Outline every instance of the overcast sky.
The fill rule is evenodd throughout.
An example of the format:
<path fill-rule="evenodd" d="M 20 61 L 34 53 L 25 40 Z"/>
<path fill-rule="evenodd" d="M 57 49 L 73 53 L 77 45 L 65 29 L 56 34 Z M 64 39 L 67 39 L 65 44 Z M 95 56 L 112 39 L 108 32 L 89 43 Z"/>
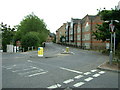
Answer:
<path fill-rule="evenodd" d="M 111 8 L 115 8 L 120 0 L 0 0 L 0 22 L 2 22 L 11 26 L 18 25 L 26 15 L 31 14 L 33 11 L 35 15 L 37 15 L 41 20 L 42 18 L 47 25 L 47 28 L 52 32 L 54 32 L 64 23 L 71 20 L 71 18 L 77 18 L 81 19 L 82 18 L 86 15 L 88 14 L 91 15 L 96 15 L 97 13 L 97 9 L 104 8 L 105 6 L 105 8 L 110 10 Z"/>

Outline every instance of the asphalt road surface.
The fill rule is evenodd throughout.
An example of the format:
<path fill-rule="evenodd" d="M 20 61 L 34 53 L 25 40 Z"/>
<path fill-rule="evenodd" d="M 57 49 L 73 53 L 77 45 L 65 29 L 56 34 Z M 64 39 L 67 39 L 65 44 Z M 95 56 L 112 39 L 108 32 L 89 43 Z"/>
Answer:
<path fill-rule="evenodd" d="M 67 47 L 56 44 L 50 43 L 46 43 L 46 47 L 44 49 L 44 57 L 38 57 L 37 55 L 37 51 L 26 52 L 20 53 L 3 53 L 2 56 L 2 88 L 45 88 L 49 89 L 64 88 L 118 88 L 118 73 L 108 71 L 104 71 L 97 69 L 97 66 L 103 63 L 107 60 L 109 59 L 109 57 L 101 54 L 100 52 L 89 51 L 70 47 L 70 52 L 71 50 L 72 54 L 61 54 L 65 49 Z"/>

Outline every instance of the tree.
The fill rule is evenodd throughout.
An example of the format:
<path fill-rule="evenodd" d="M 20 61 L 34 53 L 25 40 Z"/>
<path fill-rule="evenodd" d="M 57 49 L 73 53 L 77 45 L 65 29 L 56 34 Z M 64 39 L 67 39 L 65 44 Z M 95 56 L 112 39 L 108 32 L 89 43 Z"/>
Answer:
<path fill-rule="evenodd" d="M 20 23 L 19 27 L 18 25 L 18 30 L 23 31 L 21 32 L 26 33 L 32 31 L 39 32 L 40 33 L 44 31 L 47 31 L 46 26 L 46 25 L 42 19 L 40 19 L 35 15 L 34 14 L 34 13 L 27 15 Z"/>
<path fill-rule="evenodd" d="M 35 32 L 30 32 L 28 33 L 24 36 L 23 36 L 21 40 L 22 44 L 22 45 L 24 48 L 26 52 L 28 46 L 29 47 L 35 46 L 38 47 L 40 42 L 39 35 L 39 33 Z"/>
<path fill-rule="evenodd" d="M 97 28 L 99 29 L 94 32 L 93 33 L 94 37 L 95 35 L 95 39 L 99 40 L 106 41 L 106 39 L 110 39 L 110 34 L 111 34 L 109 30 L 109 26 L 110 22 L 109 23 L 105 23 L 105 22 L 101 25 L 98 25 Z M 107 21 L 113 20 L 117 20 L 120 21 L 120 10 L 114 9 L 116 10 L 103 10 L 98 13 L 98 14 L 101 18 L 102 20 Z M 116 46 L 117 48 L 118 43 L 120 43 L 120 29 L 119 31 L 120 27 L 120 23 L 113 22 L 114 26 L 115 24 L 116 38 Z"/>
<path fill-rule="evenodd" d="M 15 29 L 10 27 L 11 26 L 7 26 L 7 24 L 5 24 L 1 23 L 0 26 L 0 28 L 2 32 L 2 48 L 5 53 L 7 45 L 8 44 L 13 44 L 13 38 L 15 34 Z"/>
<path fill-rule="evenodd" d="M 48 31 L 46 27 L 46 25 L 43 20 L 39 18 L 35 15 L 33 13 L 28 15 L 19 23 L 21 24 L 17 26 L 17 31 L 15 37 L 14 36 L 15 41 L 19 41 L 17 40 L 21 41 L 23 47 L 25 47 L 25 48 L 30 46 L 30 45 L 34 46 L 32 45 L 38 46 L 38 42 L 34 42 L 32 41 L 31 43 L 31 40 L 36 39 L 34 40 L 39 41 L 39 47 L 41 44 L 42 46 L 42 42 L 46 41 L 48 35 Z M 35 33 L 37 35 L 36 37 L 35 35 Z M 34 35 L 33 36 L 29 36 L 32 35 Z M 32 37 L 35 36 L 35 37 L 36 38 Z M 27 40 L 28 41 L 25 40 L 26 38 Z M 27 39 L 30 38 L 29 40 Z M 39 40 L 38 39 L 39 37 Z M 33 43 L 35 44 L 32 44 Z"/>

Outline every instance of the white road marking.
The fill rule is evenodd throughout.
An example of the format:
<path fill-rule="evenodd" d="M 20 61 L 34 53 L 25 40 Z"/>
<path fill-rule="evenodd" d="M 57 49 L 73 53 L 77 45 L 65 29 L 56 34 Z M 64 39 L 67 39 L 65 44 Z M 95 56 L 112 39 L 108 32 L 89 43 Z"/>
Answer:
<path fill-rule="evenodd" d="M 48 71 L 45 72 L 37 73 L 26 76 L 26 77 L 30 77 L 43 74 L 47 73 Z"/>
<path fill-rule="evenodd" d="M 18 73 L 19 75 L 23 75 L 36 72 L 40 72 L 44 70 L 40 69 L 38 70 L 30 71 L 30 72 Z"/>
<path fill-rule="evenodd" d="M 101 71 L 98 73 L 102 74 L 106 72 L 105 71 Z"/>
<path fill-rule="evenodd" d="M 3 68 L 10 69 L 12 69 L 24 67 L 29 67 L 24 64 L 20 64 L 16 65 L 15 64 L 11 66 L 7 66 Z M 30 67 L 31 67 L 31 66 L 30 65 Z"/>
<path fill-rule="evenodd" d="M 33 68 L 28 68 L 19 70 L 11 71 L 14 72 L 25 71 L 33 69 L 39 69 L 36 67 L 31 67 Z"/>
<path fill-rule="evenodd" d="M 46 88 L 50 89 L 54 89 L 62 86 L 59 84 L 55 84 L 57 85 L 53 85 Z"/>
<path fill-rule="evenodd" d="M 33 62 L 31 60 L 27 60 L 29 62 Z"/>
<path fill-rule="evenodd" d="M 83 85 L 84 84 L 86 84 L 84 82 L 80 82 L 73 85 L 75 87 L 79 87 Z"/>
<path fill-rule="evenodd" d="M 7 69 L 11 69 L 15 67 L 16 67 L 15 63 L 14 65 L 5 67 L 3 67 Z"/>
<path fill-rule="evenodd" d="M 90 81 L 94 78 L 90 77 L 83 80 L 87 81 Z"/>
<path fill-rule="evenodd" d="M 76 79 L 81 79 L 79 78 L 83 77 L 83 75 L 79 75 L 74 77 Z"/>
<path fill-rule="evenodd" d="M 97 77 L 101 75 L 99 74 L 94 74 L 93 77 Z"/>
<path fill-rule="evenodd" d="M 58 67 L 61 69 L 72 72 L 82 74 L 82 72 L 70 69 L 62 67 Z"/>
<path fill-rule="evenodd" d="M 91 72 L 96 72 L 98 70 L 91 70 Z"/>
<path fill-rule="evenodd" d="M 67 84 L 74 81 L 74 79 L 70 79 L 63 82 L 63 83 Z"/>
<path fill-rule="evenodd" d="M 92 73 L 89 72 L 85 72 L 87 73 L 84 73 L 84 75 L 88 75 Z"/>

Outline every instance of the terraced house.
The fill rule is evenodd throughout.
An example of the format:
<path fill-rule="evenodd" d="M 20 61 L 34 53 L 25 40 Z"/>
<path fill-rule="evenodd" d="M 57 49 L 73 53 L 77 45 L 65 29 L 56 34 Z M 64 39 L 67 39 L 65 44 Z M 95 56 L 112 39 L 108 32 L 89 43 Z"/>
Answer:
<path fill-rule="evenodd" d="M 62 23 L 64 24 L 57 30 L 56 31 L 56 43 L 61 43 L 63 41 L 64 43 L 65 41 L 65 39 L 61 37 L 65 37 L 65 33 L 66 29 L 65 31 L 66 23 Z M 61 40 L 62 38 L 62 41 Z"/>
<path fill-rule="evenodd" d="M 95 37 L 91 34 L 96 30 L 97 30 L 97 24 L 99 24 L 99 25 L 103 23 L 103 22 L 98 15 L 87 15 L 82 19 L 77 19 L 71 18 L 71 22 L 67 22 L 66 25 L 65 30 L 66 42 L 65 42 L 66 44 L 82 48 L 89 49 L 104 49 L 106 46 L 106 42 L 99 41 L 93 38 Z"/>
<path fill-rule="evenodd" d="M 78 38 L 77 39 L 78 33 L 78 29 L 77 31 L 78 27 L 79 23 L 80 23 L 81 19 L 75 19 L 71 18 L 71 22 L 67 22 L 66 27 L 66 43 L 70 45 L 77 46 Z"/>
<path fill-rule="evenodd" d="M 104 49 L 106 44 L 104 43 L 106 42 L 99 41 L 93 38 L 95 37 L 91 34 L 96 30 L 97 30 L 97 24 L 100 24 L 98 25 L 102 24 L 103 21 L 101 20 L 99 16 L 95 15 L 86 15 L 82 20 L 82 28 L 81 33 L 82 37 L 81 40 L 81 44 L 82 46 L 80 47 L 83 47 L 87 49 Z"/>

